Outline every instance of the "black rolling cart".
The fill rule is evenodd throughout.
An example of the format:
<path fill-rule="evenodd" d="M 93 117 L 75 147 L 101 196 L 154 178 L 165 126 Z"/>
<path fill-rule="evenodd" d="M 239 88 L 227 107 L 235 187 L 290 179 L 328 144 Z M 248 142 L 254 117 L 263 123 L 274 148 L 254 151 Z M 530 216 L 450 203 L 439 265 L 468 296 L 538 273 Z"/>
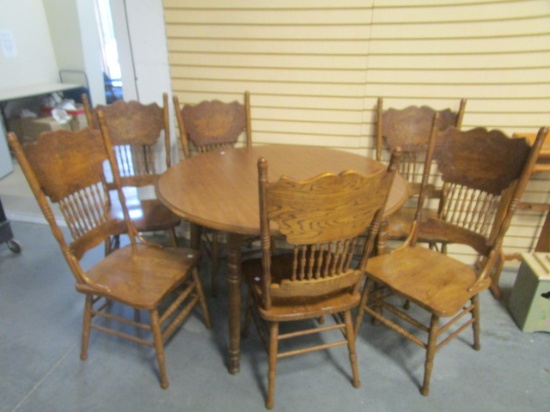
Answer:
<path fill-rule="evenodd" d="M 11 229 L 10 223 L 6 217 L 1 200 L 0 198 L 0 244 L 6 243 L 9 249 L 14 253 L 20 253 L 22 249 L 20 245 L 17 241 L 13 239 L 13 233 Z"/>

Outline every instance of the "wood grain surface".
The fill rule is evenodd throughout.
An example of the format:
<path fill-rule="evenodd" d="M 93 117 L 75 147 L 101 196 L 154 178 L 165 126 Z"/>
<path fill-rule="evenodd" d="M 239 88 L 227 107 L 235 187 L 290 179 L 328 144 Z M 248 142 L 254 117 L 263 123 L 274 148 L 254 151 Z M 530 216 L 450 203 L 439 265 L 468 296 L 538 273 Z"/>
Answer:
<path fill-rule="evenodd" d="M 304 179 L 313 177 L 325 172 L 339 173 L 345 170 L 351 170 L 367 175 L 385 169 L 384 165 L 374 160 L 355 154 L 328 148 L 292 145 L 271 145 L 247 148 L 231 149 L 203 154 L 199 157 L 184 160 L 168 169 L 161 177 L 156 186 L 158 198 L 176 214 L 202 226 L 224 231 L 242 234 L 259 234 L 259 218 L 257 172 L 256 165 L 258 158 L 264 157 L 268 160 L 270 167 L 268 177 L 270 181 L 278 180 L 283 174 L 295 179 Z M 396 176 L 386 210 L 386 215 L 393 213 L 403 205 L 408 195 L 407 184 L 401 176 Z"/>

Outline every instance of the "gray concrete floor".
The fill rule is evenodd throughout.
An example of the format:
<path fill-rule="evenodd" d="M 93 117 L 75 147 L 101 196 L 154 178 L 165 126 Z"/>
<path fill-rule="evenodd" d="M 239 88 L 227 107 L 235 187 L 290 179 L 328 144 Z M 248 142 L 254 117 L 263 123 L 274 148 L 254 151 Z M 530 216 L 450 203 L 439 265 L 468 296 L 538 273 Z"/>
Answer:
<path fill-rule="evenodd" d="M 0 247 L 0 411 L 259 411 L 264 410 L 267 362 L 265 353 L 255 332 L 242 344 L 241 372 L 233 377 L 226 370 L 227 329 L 225 281 L 217 298 L 207 298 L 215 326 L 210 330 L 205 329 L 199 314 L 191 316 L 165 347 L 170 387 L 163 391 L 158 384 L 154 354 L 152 349 L 92 331 L 88 361 L 79 360 L 83 297 L 75 291 L 72 277 L 47 226 L 39 224 L 12 222 L 12 230 L 24 249 L 20 255 L 11 253 L 4 243 Z M 521 333 L 505 307 L 516 273 L 508 272 L 501 277 L 506 298 L 499 302 L 486 293 L 482 295 L 482 349 L 478 353 L 471 348 L 472 336 L 468 331 L 440 351 L 436 357 L 430 397 L 421 396 L 418 389 L 423 375 L 424 350 L 387 329 L 364 324 L 357 338 L 361 386 L 358 390 L 351 386 L 347 350 L 343 347 L 281 360 L 278 369 L 275 411 L 466 411 L 550 411 L 550 333 Z M 85 259 L 86 266 L 101 258 L 102 250 L 97 250 Z M 209 289 L 206 265 L 203 269 L 205 290 Z"/>

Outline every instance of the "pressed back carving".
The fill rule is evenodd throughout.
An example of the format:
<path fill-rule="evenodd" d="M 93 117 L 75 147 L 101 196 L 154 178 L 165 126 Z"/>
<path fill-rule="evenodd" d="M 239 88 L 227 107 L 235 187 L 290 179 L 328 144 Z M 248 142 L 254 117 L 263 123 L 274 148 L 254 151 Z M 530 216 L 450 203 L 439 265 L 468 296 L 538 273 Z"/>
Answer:
<path fill-rule="evenodd" d="M 162 131 L 165 130 L 164 115 L 164 110 L 155 103 L 145 105 L 136 101 L 127 102 L 123 100 L 119 100 L 110 105 L 97 105 L 95 108 L 96 112 L 101 111 L 103 115 L 114 145 L 152 145 L 156 143 Z"/>
<path fill-rule="evenodd" d="M 398 109 L 390 108 L 383 111 L 383 98 L 378 98 L 378 116 L 376 152 L 377 160 L 381 160 L 382 155 L 383 139 L 390 150 L 401 147 L 403 151 L 403 156 L 401 160 L 399 173 L 413 184 L 420 184 L 424 167 L 425 155 L 435 115 L 439 114 L 436 121 L 436 128 L 441 131 L 453 126 L 459 129 L 461 125 L 466 103 L 465 99 L 461 99 L 459 111 L 455 112 L 448 109 L 438 111 L 428 106 L 410 106 L 404 109 Z"/>
<path fill-rule="evenodd" d="M 234 146 L 241 134 L 245 131 L 247 147 L 251 145 L 250 112 L 249 92 L 245 92 L 245 104 L 236 101 L 229 103 L 225 103 L 218 100 L 201 102 L 195 105 L 185 104 L 182 108 L 176 95 L 173 100 L 185 157 L 189 157 L 193 148 L 198 154 Z"/>
<path fill-rule="evenodd" d="M 443 182 L 452 182 L 493 194 L 499 194 L 520 176 L 526 158 L 530 152 L 530 146 L 525 139 L 512 139 L 500 131 L 496 130 L 489 131 L 483 128 L 478 128 L 463 132 L 454 128 L 450 128 L 442 133 L 437 143 L 434 154 Z"/>
<path fill-rule="evenodd" d="M 83 129 L 75 134 L 68 131 L 61 131 L 55 134 L 41 134 L 36 141 L 23 144 L 24 151 L 32 166 L 37 171 L 36 177 L 45 195 L 50 197 L 53 202 L 57 202 L 71 194 L 100 182 L 103 175 L 102 162 L 107 160 L 103 142 L 99 132 L 87 129 Z M 80 153 L 85 153 L 88 160 L 83 162 Z"/>
<path fill-rule="evenodd" d="M 431 221 L 421 224 L 420 231 L 443 231 L 450 241 L 469 244 L 484 256 L 494 247 L 497 242 L 501 242 L 522 194 L 536 159 L 531 159 L 534 155 L 528 142 L 524 139 L 516 139 L 510 138 L 500 131 L 477 128 L 462 132 L 453 127 L 439 133 L 434 129 L 433 133 L 438 134 L 432 154 L 443 182 L 439 207 L 440 222 Z"/>
<path fill-rule="evenodd" d="M 89 128 L 85 128 L 77 132 L 63 130 L 40 134 L 36 141 L 19 145 L 13 135 L 9 138 L 23 171 L 54 234 L 66 256 L 73 253 L 79 258 L 88 250 L 103 242 L 108 236 L 115 235 L 128 231 L 127 222 L 114 219 L 110 212 L 111 204 L 104 172 L 108 159 L 103 139 L 100 132 Z M 55 219 L 50 204 L 58 204 L 70 233 L 71 238 L 66 240 Z M 78 280 L 81 269 L 73 270 Z"/>
<path fill-rule="evenodd" d="M 83 95 L 83 100 L 87 115 L 88 124 L 96 128 L 104 127 L 104 132 L 109 134 L 118 163 L 123 185 L 128 186 L 143 186 L 155 184 L 160 174 L 171 165 L 168 101 L 167 94 L 163 94 L 163 108 L 155 103 L 145 104 L 135 101 L 129 101 L 119 100 L 110 105 L 97 105 L 93 110 L 90 106 L 88 100 Z M 159 155 L 159 150 L 163 151 L 163 155 Z"/>
<path fill-rule="evenodd" d="M 397 168 L 398 154 L 393 159 L 389 170 L 383 170 L 370 176 L 363 176 L 351 171 L 345 171 L 338 175 L 327 173 L 305 181 L 297 181 L 284 176 L 277 182 L 268 182 L 267 171 L 267 162 L 264 158 L 259 160 L 261 230 L 264 272 L 263 282 L 265 305 L 269 307 L 271 297 L 314 296 L 321 295 L 351 287 L 357 287 L 363 273 L 352 267 L 352 261 L 359 237 L 368 231 L 361 267 L 366 264 L 366 259 L 372 250 L 374 239 L 378 232 L 383 210 Z M 270 227 L 271 223 L 276 223 L 280 232 L 293 249 L 292 266 L 288 268 L 289 277 L 279 283 L 271 283 L 270 264 L 271 237 Z"/>
<path fill-rule="evenodd" d="M 244 106 L 236 101 L 231 103 L 223 103 L 217 100 L 209 102 L 202 102 L 196 106 L 184 105 L 182 112 L 182 116 L 185 124 L 189 139 L 197 146 L 226 143 L 235 143 L 238 137 L 243 131 L 246 124 Z"/>
<path fill-rule="evenodd" d="M 289 242 L 295 244 L 303 244 L 322 243 L 331 240 L 350 239 L 363 233 L 362 229 L 369 225 L 378 209 L 385 195 L 385 190 L 378 190 L 386 170 L 382 170 L 376 177 L 366 177 L 351 171 L 343 172 L 339 175 L 329 174 L 322 175 L 309 181 L 296 181 L 288 177 L 284 176 L 277 182 L 268 185 L 266 195 L 266 206 L 268 218 L 277 223 L 281 233 L 285 235 Z M 322 208 L 324 212 L 320 217 L 315 211 Z"/>
<path fill-rule="evenodd" d="M 435 114 L 439 113 L 438 119 L 436 125 L 439 130 L 443 130 L 451 126 L 456 126 L 458 117 L 458 113 L 453 112 L 449 109 L 439 111 L 427 106 L 410 106 L 401 110 L 391 108 L 383 112 L 383 122 L 382 133 L 386 140 L 387 145 L 391 148 L 401 146 L 404 152 L 426 150 Z"/>

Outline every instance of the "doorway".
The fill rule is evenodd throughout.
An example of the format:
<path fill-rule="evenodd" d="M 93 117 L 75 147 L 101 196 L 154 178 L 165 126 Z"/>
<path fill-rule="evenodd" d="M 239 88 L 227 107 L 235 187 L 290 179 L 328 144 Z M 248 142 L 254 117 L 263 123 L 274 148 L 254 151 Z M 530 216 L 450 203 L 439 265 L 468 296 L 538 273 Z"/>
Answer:
<path fill-rule="evenodd" d="M 117 41 L 115 33 L 111 8 L 110 0 L 96 0 L 96 4 L 98 29 L 101 47 L 101 54 L 106 103 L 110 104 L 117 100 L 123 100 L 122 80 Z"/>

